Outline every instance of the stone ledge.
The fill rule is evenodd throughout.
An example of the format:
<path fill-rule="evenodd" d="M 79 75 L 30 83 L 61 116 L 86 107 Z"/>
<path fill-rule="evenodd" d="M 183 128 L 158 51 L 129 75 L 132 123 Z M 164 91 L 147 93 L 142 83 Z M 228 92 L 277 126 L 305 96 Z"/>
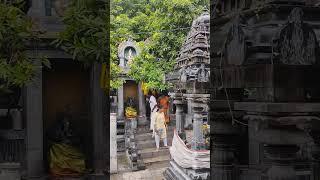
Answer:
<path fill-rule="evenodd" d="M 320 112 L 320 103 L 277 103 L 257 102 L 235 102 L 234 104 L 234 108 L 235 110 L 252 112 L 271 113 L 306 113 L 311 112 L 309 113 L 316 112 Z"/>

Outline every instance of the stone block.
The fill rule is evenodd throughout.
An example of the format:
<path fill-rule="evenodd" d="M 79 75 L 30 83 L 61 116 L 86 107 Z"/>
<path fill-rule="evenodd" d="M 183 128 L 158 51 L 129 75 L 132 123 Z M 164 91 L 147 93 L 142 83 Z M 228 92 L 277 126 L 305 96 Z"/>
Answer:
<path fill-rule="evenodd" d="M 21 175 L 19 170 L 20 166 L 16 164 L 9 164 L 7 165 L 0 165 L 0 180 L 19 180 L 21 179 Z"/>

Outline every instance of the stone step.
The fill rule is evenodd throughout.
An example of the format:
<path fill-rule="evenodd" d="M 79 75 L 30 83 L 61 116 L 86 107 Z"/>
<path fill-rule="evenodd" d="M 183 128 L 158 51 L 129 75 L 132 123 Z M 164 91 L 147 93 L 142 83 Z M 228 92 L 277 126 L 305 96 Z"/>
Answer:
<path fill-rule="evenodd" d="M 148 158 L 153 158 L 161 156 L 169 156 L 170 154 L 169 148 L 162 148 L 162 147 L 158 150 L 160 151 L 156 151 L 156 148 L 154 147 L 152 148 L 150 148 L 138 150 L 139 153 L 143 159 L 144 160 Z"/>
<path fill-rule="evenodd" d="M 154 138 L 150 140 L 138 141 L 137 144 L 138 149 L 142 149 L 140 150 L 145 149 L 152 148 L 156 147 L 155 141 Z M 168 145 L 171 146 L 172 142 L 173 137 L 172 139 L 172 137 L 168 137 Z M 160 145 L 162 145 L 163 144 L 161 140 Z"/>
<path fill-rule="evenodd" d="M 149 125 L 145 127 L 138 127 L 137 134 L 143 134 L 151 132 L 149 126 Z M 169 126 L 168 129 L 168 131 L 173 131 L 175 127 L 176 126 Z"/>
<path fill-rule="evenodd" d="M 123 129 L 117 129 L 117 134 L 124 134 L 125 132 L 125 130 Z"/>
<path fill-rule="evenodd" d="M 150 132 L 142 134 L 136 134 L 135 139 L 137 142 L 140 141 L 154 140 L 154 137 L 152 137 L 152 133 Z M 167 135 L 168 139 L 172 138 L 174 133 L 173 131 L 167 131 Z"/>
<path fill-rule="evenodd" d="M 170 163 L 170 156 L 168 155 L 163 155 L 165 156 L 161 156 L 149 158 L 143 159 L 144 162 L 148 170 L 149 169 L 158 169 L 166 167 L 169 167 Z"/>
<path fill-rule="evenodd" d="M 158 162 L 148 164 L 148 166 L 146 166 L 146 169 L 157 170 L 164 168 L 163 173 L 165 170 L 165 169 L 169 167 L 170 163 L 170 161 L 168 160 L 164 161 Z"/>

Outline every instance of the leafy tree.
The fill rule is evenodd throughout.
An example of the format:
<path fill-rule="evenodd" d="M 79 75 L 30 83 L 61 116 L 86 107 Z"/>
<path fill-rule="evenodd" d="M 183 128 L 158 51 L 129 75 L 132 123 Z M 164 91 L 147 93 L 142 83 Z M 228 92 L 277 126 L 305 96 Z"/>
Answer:
<path fill-rule="evenodd" d="M 83 0 L 73 0 L 63 20 L 66 25 L 66 29 L 60 34 L 59 38 L 55 43 L 62 48 L 73 55 L 74 59 L 77 59 L 85 64 L 89 64 L 95 61 L 106 62 L 110 54 L 111 79 L 110 86 L 115 89 L 121 85 L 119 77 L 121 70 L 118 65 L 118 56 L 117 58 L 118 45 L 130 37 L 139 42 L 148 39 L 147 43 L 140 43 L 143 52 L 133 61 L 129 75 L 138 81 L 144 81 L 149 88 L 166 88 L 167 84 L 163 84 L 163 75 L 172 70 L 174 58 L 175 59 L 188 31 L 193 19 L 201 13 L 209 4 L 209 0 L 111 0 L 110 15 L 107 6 L 107 1 Z M 109 15 L 110 17 L 110 45 L 111 55 L 108 50 L 109 36 Z M 178 29 L 175 31 L 166 31 L 169 29 Z M 160 59 L 160 61 L 155 60 Z"/>
<path fill-rule="evenodd" d="M 7 91 L 14 87 L 21 87 L 32 81 L 35 75 L 37 68 L 41 68 L 41 64 L 39 65 L 35 64 L 33 59 L 27 56 L 26 51 L 28 48 L 27 44 L 33 43 L 37 43 L 37 32 L 33 30 L 33 25 L 30 19 L 26 15 L 23 11 L 26 7 L 21 1 L 17 1 L 13 4 L 9 4 L 3 1 L 0 1 L 0 91 Z M 49 61 L 45 58 L 41 58 L 41 62 L 45 64 L 46 66 L 50 66 Z"/>
<path fill-rule="evenodd" d="M 109 15 L 109 5 L 107 0 L 72 0 L 63 18 L 63 21 L 66 26 L 64 31 L 59 34 L 59 38 L 55 41 L 53 43 L 60 47 L 67 52 L 73 55 L 73 59 L 81 62 L 87 66 L 94 62 L 105 63 L 109 60 L 110 55 L 109 46 Z M 120 72 L 120 68 L 115 63 L 111 61 L 111 80 L 110 84 L 111 88 L 116 88 L 120 85 L 119 81 L 117 77 Z M 110 81 L 107 77 L 105 81 Z M 106 82 L 107 85 L 110 82 Z"/>
<path fill-rule="evenodd" d="M 111 5 L 111 57 L 113 62 L 117 62 L 117 48 L 120 43 L 128 39 L 129 37 L 140 43 L 142 51 L 140 55 L 136 57 L 131 65 L 129 76 L 138 81 L 143 81 L 149 89 L 163 89 L 168 88 L 168 84 L 163 83 L 164 75 L 165 74 L 173 70 L 174 62 L 189 30 L 191 26 L 192 21 L 204 11 L 209 5 L 209 0 L 112 0 Z"/>

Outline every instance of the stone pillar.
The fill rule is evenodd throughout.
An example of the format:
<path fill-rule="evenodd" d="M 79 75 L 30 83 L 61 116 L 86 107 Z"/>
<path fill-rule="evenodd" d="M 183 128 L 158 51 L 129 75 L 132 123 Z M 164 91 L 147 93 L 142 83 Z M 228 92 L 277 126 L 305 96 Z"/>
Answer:
<path fill-rule="evenodd" d="M 320 134 L 319 130 L 315 131 L 311 131 L 310 134 L 313 139 L 314 143 L 312 147 L 311 154 L 312 158 L 311 167 L 312 172 L 311 176 L 311 180 L 316 180 L 320 179 Z M 318 126 L 320 125 L 317 122 Z"/>
<path fill-rule="evenodd" d="M 138 125 L 147 125 L 148 123 L 146 117 L 146 108 L 145 99 L 142 89 L 142 85 L 141 81 L 138 85 L 139 107 L 139 114 Z"/>
<path fill-rule="evenodd" d="M 99 176 L 103 176 L 103 172 L 106 171 L 109 165 L 108 161 L 110 157 L 108 157 L 107 153 L 109 150 L 109 145 L 106 134 L 107 132 L 107 127 L 106 122 L 109 123 L 108 117 L 104 117 L 104 101 L 106 100 L 104 92 L 100 85 L 101 64 L 96 63 L 92 65 L 90 83 L 91 102 L 90 113 L 91 113 L 90 117 L 92 123 L 93 151 L 93 157 L 93 166 L 95 174 Z"/>
<path fill-rule="evenodd" d="M 261 111 L 257 112 L 247 112 L 248 115 L 244 116 L 246 120 L 255 122 L 255 127 L 250 127 L 255 129 L 255 137 L 260 143 L 264 144 L 264 148 L 263 146 L 265 156 L 269 159 L 271 163 L 271 167 L 267 170 L 267 174 L 268 180 L 295 180 L 298 178 L 294 167 L 294 163 L 296 158 L 296 153 L 300 150 L 299 145 L 312 141 L 312 140 L 302 127 L 303 127 L 305 123 L 309 121 L 310 117 L 306 116 L 297 116 L 298 112 L 292 112 L 292 116 L 286 108 L 285 111 L 287 116 L 279 116 L 280 112 L 273 112 L 276 110 L 281 111 L 283 107 L 288 107 L 288 104 L 268 104 L 271 112 L 267 113 L 265 112 L 261 113 Z M 240 109 L 246 109 L 242 105 L 242 108 Z M 306 109 L 301 109 L 302 112 Z M 248 105 L 246 104 L 238 103 L 244 105 Z M 256 108 L 257 106 L 251 106 Z M 268 112 L 269 110 L 264 109 Z"/>
<path fill-rule="evenodd" d="M 312 155 L 313 161 L 311 165 L 312 169 L 312 175 L 311 180 L 319 180 L 320 178 L 320 145 L 319 143 L 315 143 L 315 144 L 312 148 Z"/>
<path fill-rule="evenodd" d="M 200 98 L 195 97 L 193 98 L 192 99 L 192 109 L 194 114 L 193 119 L 193 137 L 192 148 L 195 150 L 199 150 L 203 148 L 205 142 L 204 140 L 202 128 L 203 124 L 203 117 L 202 113 L 203 113 L 208 99 L 200 97 Z"/>
<path fill-rule="evenodd" d="M 24 102 L 24 106 L 26 122 L 26 161 L 27 175 L 27 179 L 39 178 L 43 175 L 44 171 L 44 167 L 43 156 L 44 155 L 43 148 L 43 119 L 42 108 L 43 110 L 42 101 L 42 69 L 38 69 L 36 76 L 33 82 L 26 86 L 24 94 L 25 98 Z"/>
<path fill-rule="evenodd" d="M 117 126 L 116 113 L 111 113 L 110 116 L 110 173 L 117 173 L 117 139 Z"/>
<path fill-rule="evenodd" d="M 194 150 L 198 150 L 202 149 L 204 143 L 203 132 L 202 133 L 203 118 L 201 112 L 202 112 L 202 108 L 200 111 L 200 107 L 198 110 L 196 106 L 194 109 L 193 133 L 193 140 L 192 147 Z"/>
<path fill-rule="evenodd" d="M 118 117 L 119 119 L 123 119 L 124 117 L 124 92 L 123 85 L 122 83 L 121 87 L 118 88 L 118 102 L 117 100 L 118 104 Z"/>
<path fill-rule="evenodd" d="M 185 128 L 187 128 L 190 124 L 191 126 L 193 118 L 192 105 L 192 98 L 186 98 L 187 102 L 188 110 L 185 121 Z"/>
<path fill-rule="evenodd" d="M 209 116 L 213 119 L 209 120 L 211 121 L 210 131 L 211 130 L 211 160 L 211 171 L 210 175 L 212 180 L 234 180 L 238 179 L 238 175 L 236 169 L 236 159 L 235 155 L 237 143 L 237 139 L 236 138 L 238 133 L 238 128 L 236 124 L 234 126 L 232 123 L 232 119 L 229 112 L 211 112 L 213 113 Z"/>
<path fill-rule="evenodd" d="M 179 134 L 184 132 L 184 122 L 183 105 L 184 103 L 183 102 L 181 94 L 178 94 L 178 93 L 174 95 L 174 100 L 173 102 L 176 106 L 176 130 L 178 133 Z"/>

